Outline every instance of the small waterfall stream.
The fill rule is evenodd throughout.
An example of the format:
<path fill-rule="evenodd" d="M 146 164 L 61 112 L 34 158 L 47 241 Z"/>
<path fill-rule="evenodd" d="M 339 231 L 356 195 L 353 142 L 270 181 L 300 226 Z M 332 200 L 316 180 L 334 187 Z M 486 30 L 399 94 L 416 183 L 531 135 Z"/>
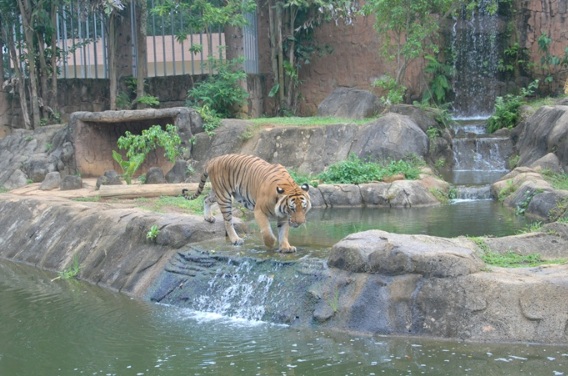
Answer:
<path fill-rule="evenodd" d="M 485 130 L 486 121 L 482 120 L 468 121 L 463 120 L 457 122 L 454 128 L 455 134 L 452 144 L 454 155 L 454 166 L 446 180 L 455 185 L 457 192 L 457 199 L 465 200 L 480 199 L 491 199 L 490 185 L 509 171 L 507 163 L 513 152 L 513 146 L 509 137 L 486 135 Z"/>

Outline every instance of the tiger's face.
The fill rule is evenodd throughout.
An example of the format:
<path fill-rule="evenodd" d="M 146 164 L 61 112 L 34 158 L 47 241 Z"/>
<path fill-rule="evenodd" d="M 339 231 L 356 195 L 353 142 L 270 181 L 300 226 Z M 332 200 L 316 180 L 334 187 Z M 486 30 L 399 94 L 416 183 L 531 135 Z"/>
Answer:
<path fill-rule="evenodd" d="M 288 217 L 289 224 L 293 227 L 297 227 L 306 222 L 306 214 L 311 208 L 311 203 L 309 193 L 309 184 L 304 184 L 301 186 L 295 186 L 287 192 L 284 188 L 277 186 L 276 191 L 278 198 L 276 205 L 275 211 L 279 217 Z"/>

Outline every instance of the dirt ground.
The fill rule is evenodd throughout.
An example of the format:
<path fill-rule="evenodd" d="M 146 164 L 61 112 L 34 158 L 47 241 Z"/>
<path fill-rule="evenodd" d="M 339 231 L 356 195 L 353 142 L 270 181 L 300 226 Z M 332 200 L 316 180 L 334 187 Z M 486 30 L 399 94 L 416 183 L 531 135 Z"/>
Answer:
<path fill-rule="evenodd" d="M 195 189 L 194 184 L 163 184 L 143 185 L 139 183 L 134 183 L 131 185 L 124 184 L 119 186 L 101 186 L 99 190 L 96 189 L 96 179 L 83 178 L 83 188 L 74 190 L 62 190 L 58 189 L 50 190 L 43 190 L 39 189 L 41 183 L 34 183 L 9 191 L 9 193 L 20 196 L 54 198 L 62 198 L 77 201 L 86 201 L 99 202 L 119 207 L 134 207 L 156 211 L 161 211 L 187 213 L 187 209 L 183 208 L 178 205 L 170 205 L 158 202 L 162 196 L 180 196 L 182 188 L 187 188 L 191 190 Z"/>

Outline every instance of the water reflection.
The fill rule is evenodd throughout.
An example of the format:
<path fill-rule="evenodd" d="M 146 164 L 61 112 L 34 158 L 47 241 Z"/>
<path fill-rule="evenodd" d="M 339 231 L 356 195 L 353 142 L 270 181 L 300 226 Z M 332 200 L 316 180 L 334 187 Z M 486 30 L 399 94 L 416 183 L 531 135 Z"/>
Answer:
<path fill-rule="evenodd" d="M 304 329 L 300 330 L 278 325 L 240 320 L 140 301 L 77 281 L 52 281 L 53 275 L 28 267 L 0 260 L 0 376 L 36 375 L 316 375 L 408 375 L 413 374 L 436 375 L 563 375 L 568 366 L 568 352 L 565 347 L 522 345 L 504 345 L 472 344 L 412 338 L 396 338 L 361 336 Z"/>
<path fill-rule="evenodd" d="M 474 201 L 462 201 L 447 205 L 407 209 L 395 208 L 347 208 L 313 209 L 308 214 L 308 221 L 306 225 L 299 228 L 290 230 L 290 242 L 295 245 L 300 244 L 307 246 L 331 246 L 349 234 L 370 229 L 378 229 L 393 233 L 406 234 L 423 234 L 444 237 L 455 237 L 463 235 L 472 236 L 490 235 L 499 237 L 515 234 L 528 225 L 529 221 L 523 216 L 518 216 L 511 210 L 492 200 L 478 200 Z M 255 224 L 251 223 L 251 227 L 255 228 Z"/>

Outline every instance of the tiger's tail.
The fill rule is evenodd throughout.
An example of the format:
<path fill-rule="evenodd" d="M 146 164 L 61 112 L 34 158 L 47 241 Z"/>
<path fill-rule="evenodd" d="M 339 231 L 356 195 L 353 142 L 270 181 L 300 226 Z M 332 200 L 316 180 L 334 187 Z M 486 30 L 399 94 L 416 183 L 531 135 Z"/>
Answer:
<path fill-rule="evenodd" d="M 198 187 L 196 191 L 193 195 L 189 196 L 188 193 L 188 189 L 182 189 L 182 194 L 185 199 L 189 200 L 193 200 L 200 196 L 203 191 L 205 185 L 208 177 L 208 173 L 204 172 L 201 177 Z"/>

